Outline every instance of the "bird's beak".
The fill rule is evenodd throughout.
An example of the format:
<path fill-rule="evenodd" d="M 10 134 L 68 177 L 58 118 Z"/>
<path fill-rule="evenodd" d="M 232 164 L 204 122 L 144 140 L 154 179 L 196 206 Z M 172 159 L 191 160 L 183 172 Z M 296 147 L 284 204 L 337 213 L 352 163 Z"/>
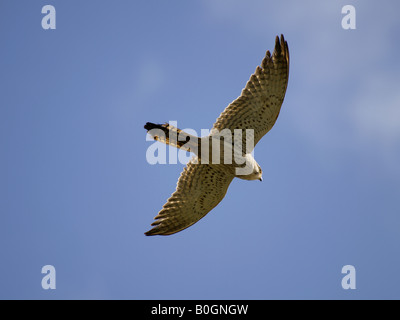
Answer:
<path fill-rule="evenodd" d="M 262 177 L 261 179 L 260 177 L 259 181 L 263 181 Z"/>

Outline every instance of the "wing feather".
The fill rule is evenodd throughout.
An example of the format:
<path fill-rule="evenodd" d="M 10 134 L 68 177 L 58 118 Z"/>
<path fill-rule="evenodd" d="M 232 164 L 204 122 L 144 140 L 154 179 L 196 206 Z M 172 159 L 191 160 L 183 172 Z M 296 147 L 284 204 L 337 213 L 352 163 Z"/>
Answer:
<path fill-rule="evenodd" d="M 224 197 L 230 184 L 234 177 L 233 173 L 225 171 L 222 165 L 198 164 L 196 158 L 190 161 L 181 174 L 175 191 L 167 201 L 163 208 L 154 219 L 156 220 L 152 224 L 153 228 L 144 234 L 149 235 L 169 235 L 180 231 L 190 226 L 195 223 L 203 217 L 216 206 L 217 206 Z"/>
<path fill-rule="evenodd" d="M 276 36 L 275 47 L 272 57 L 268 50 L 260 66 L 257 66 L 256 70 L 247 83 L 240 96 L 229 105 L 221 114 L 216 121 L 211 132 L 213 134 L 224 129 L 230 129 L 233 133 L 235 129 L 254 129 L 254 146 L 272 127 L 275 123 L 279 114 L 284 98 L 288 82 L 289 68 L 289 51 L 287 43 L 282 34 L 280 39 Z M 244 131 L 242 141 L 244 148 L 246 144 L 246 137 Z"/>

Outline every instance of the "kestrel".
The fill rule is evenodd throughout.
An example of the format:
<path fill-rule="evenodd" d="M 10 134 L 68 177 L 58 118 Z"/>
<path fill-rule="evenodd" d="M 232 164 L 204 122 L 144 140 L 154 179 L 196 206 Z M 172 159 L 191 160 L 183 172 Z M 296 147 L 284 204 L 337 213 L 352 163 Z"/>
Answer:
<path fill-rule="evenodd" d="M 279 115 L 287 87 L 289 74 L 289 50 L 283 34 L 280 38 L 276 36 L 275 47 L 273 53 L 267 51 L 265 57 L 252 75 L 238 98 L 228 105 L 215 122 L 209 136 L 198 138 L 168 124 L 159 124 L 147 123 L 144 127 L 155 140 L 192 152 L 196 155 L 186 166 L 180 176 L 175 191 L 164 205 L 152 224 L 153 228 L 144 234 L 149 235 L 171 235 L 189 227 L 198 221 L 219 204 L 224 197 L 232 180 L 236 177 L 247 180 L 262 180 L 262 170 L 251 154 L 253 148 L 258 142 L 274 125 Z M 245 162 L 236 160 L 229 163 L 223 161 L 223 155 L 220 162 L 211 161 L 212 155 L 205 153 L 215 153 L 215 148 L 211 146 L 217 138 L 221 147 L 225 149 L 225 154 L 234 154 L 236 144 L 241 145 L 240 153 Z M 224 142 L 221 142 L 220 132 L 225 132 L 231 132 L 231 139 L 224 138 Z M 237 171 L 247 165 L 251 169 L 244 174 Z M 233 151 L 226 152 L 228 146 L 233 146 Z M 234 135 L 239 130 L 242 134 Z"/>

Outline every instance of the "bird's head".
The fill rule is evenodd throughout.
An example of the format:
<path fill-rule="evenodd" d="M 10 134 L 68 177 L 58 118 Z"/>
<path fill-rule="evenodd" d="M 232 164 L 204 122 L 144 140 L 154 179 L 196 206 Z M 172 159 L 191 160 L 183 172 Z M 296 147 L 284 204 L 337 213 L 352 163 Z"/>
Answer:
<path fill-rule="evenodd" d="M 246 175 L 237 175 L 238 178 L 246 180 L 256 180 L 263 181 L 262 176 L 262 170 L 261 168 L 255 160 L 254 159 L 254 164 L 253 169 L 251 173 Z"/>
<path fill-rule="evenodd" d="M 262 176 L 262 170 L 260 166 L 259 166 L 257 162 L 255 168 L 255 169 L 252 174 L 255 178 L 253 179 L 256 180 L 263 181 Z"/>

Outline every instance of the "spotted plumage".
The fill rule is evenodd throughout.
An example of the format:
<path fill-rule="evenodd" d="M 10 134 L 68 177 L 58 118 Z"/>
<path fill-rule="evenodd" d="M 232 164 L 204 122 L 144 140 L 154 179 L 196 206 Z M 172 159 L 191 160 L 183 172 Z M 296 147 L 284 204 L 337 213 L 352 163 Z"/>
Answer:
<path fill-rule="evenodd" d="M 287 43 L 282 34 L 280 38 L 276 36 L 275 47 L 272 55 L 268 50 L 260 66 L 258 66 L 238 98 L 231 103 L 221 114 L 216 121 L 211 131 L 210 136 L 201 138 L 195 137 L 167 124 L 161 125 L 146 122 L 145 129 L 158 141 L 193 152 L 197 155 L 188 163 L 179 177 L 176 190 L 171 196 L 156 217 L 152 224 L 153 228 L 144 234 L 149 235 L 170 235 L 185 229 L 198 221 L 219 204 L 224 197 L 232 180 L 236 177 L 247 180 L 262 180 L 262 170 L 250 153 L 259 140 L 270 130 L 277 120 L 284 98 L 288 83 L 289 69 L 289 52 Z M 237 129 L 241 129 L 244 133 L 241 137 L 241 142 L 246 153 L 242 154 L 253 170 L 248 174 L 242 175 L 237 173 L 238 164 L 224 164 L 202 163 L 203 156 L 197 151 L 205 139 L 211 140 L 224 129 L 230 129 L 232 133 Z M 246 149 L 248 138 L 253 138 L 253 144 Z M 246 129 L 253 129 L 248 133 L 251 137 L 245 135 Z M 235 136 L 232 136 L 232 142 L 236 143 Z"/>

